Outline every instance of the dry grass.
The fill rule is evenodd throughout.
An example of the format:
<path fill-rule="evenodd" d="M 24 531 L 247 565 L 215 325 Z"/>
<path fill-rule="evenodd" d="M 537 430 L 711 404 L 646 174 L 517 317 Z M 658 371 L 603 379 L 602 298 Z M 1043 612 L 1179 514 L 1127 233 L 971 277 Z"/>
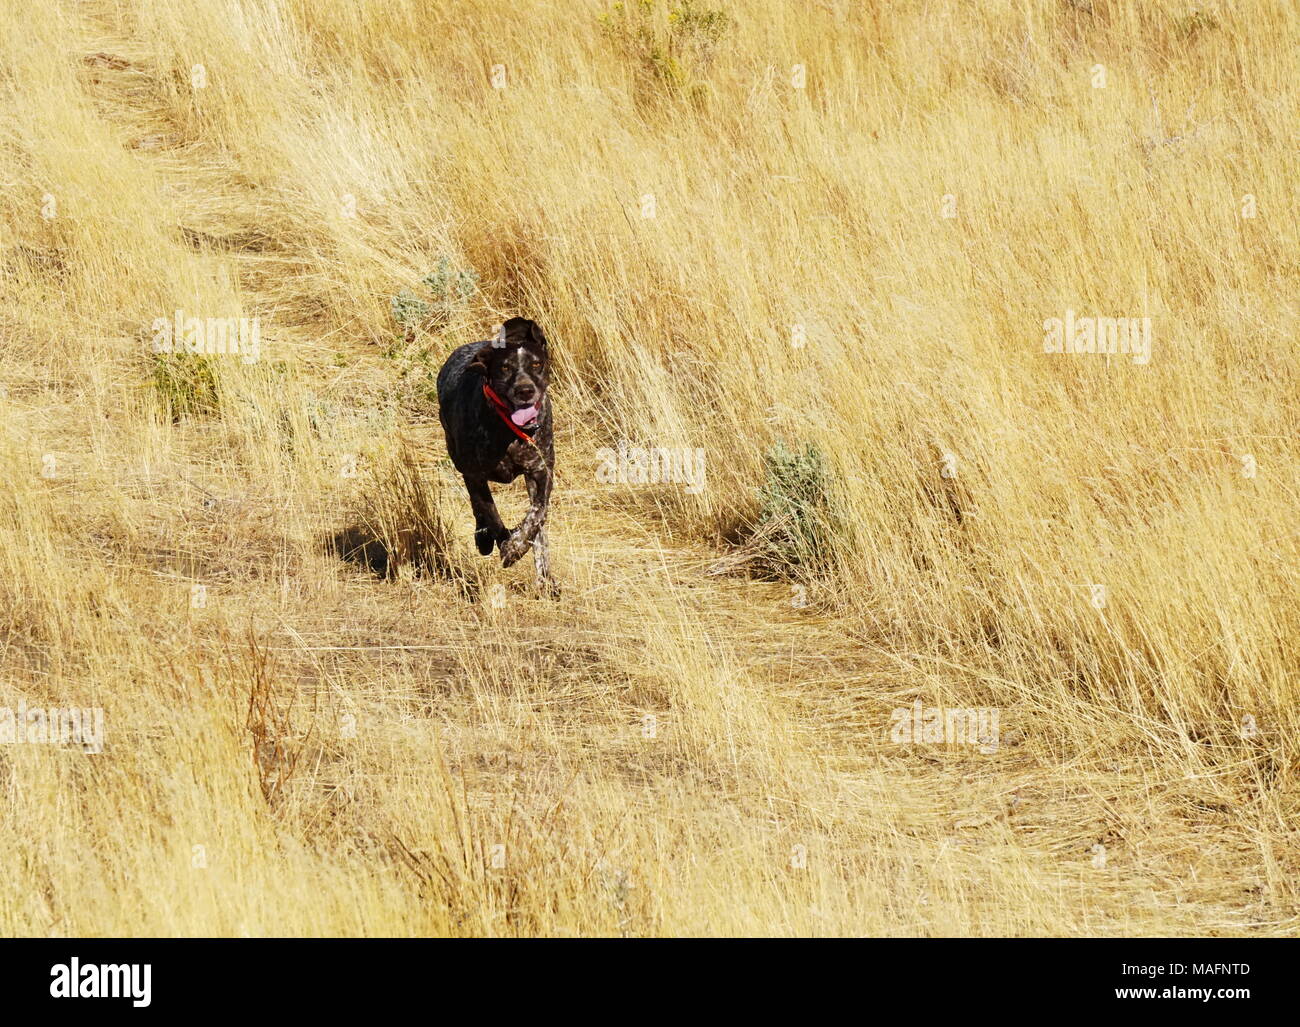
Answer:
<path fill-rule="evenodd" d="M 1 705 L 104 707 L 108 743 L 98 756 L 72 746 L 0 745 L 0 933 L 23 935 L 1296 934 L 1299 921 L 1297 390 L 1296 8 L 1268 1 L 1085 0 L 734 4 L 610 12 L 601 3 L 254 0 L 0 0 L 0 315 L 4 493 L 0 498 Z M 472 553 L 470 512 L 446 459 L 427 379 L 448 350 L 516 312 L 540 319 L 556 347 L 559 481 L 551 532 L 563 600 L 539 599 L 526 565 L 506 571 Z M 762 518 L 766 456 L 779 441 L 821 453 L 826 481 L 815 546 L 791 563 L 788 519 Z M 151 325 L 179 308 L 191 316 L 260 318 L 261 359 L 154 362 Z M 1044 354 L 1043 321 L 1066 312 L 1152 318 L 1152 360 Z M 619 441 L 705 449 L 707 488 L 606 486 L 597 479 L 598 450 Z M 891 741 L 891 710 L 924 705 L 997 708 L 1004 736 L 997 749 Z M 444 261 L 478 277 L 467 296 L 420 282 Z M 401 332 L 389 303 L 403 289 L 429 301 L 426 318 Z M 382 565 L 330 541 L 365 531 Z M 523 510 L 518 484 L 504 499 L 507 522 Z"/>

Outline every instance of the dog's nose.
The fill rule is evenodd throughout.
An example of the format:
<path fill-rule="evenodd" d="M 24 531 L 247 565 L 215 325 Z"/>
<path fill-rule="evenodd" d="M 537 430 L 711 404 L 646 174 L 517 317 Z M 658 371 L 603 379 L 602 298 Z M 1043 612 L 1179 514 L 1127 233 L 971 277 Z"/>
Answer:
<path fill-rule="evenodd" d="M 521 383 L 515 387 L 514 392 L 516 398 L 522 401 L 527 402 L 532 400 L 536 393 L 535 387 L 529 383 Z"/>

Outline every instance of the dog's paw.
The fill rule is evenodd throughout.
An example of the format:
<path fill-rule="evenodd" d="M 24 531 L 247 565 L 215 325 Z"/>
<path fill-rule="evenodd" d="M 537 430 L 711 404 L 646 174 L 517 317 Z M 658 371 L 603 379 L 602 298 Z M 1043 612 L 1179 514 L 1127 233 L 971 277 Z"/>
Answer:
<path fill-rule="evenodd" d="M 484 556 L 489 556 L 497 544 L 502 543 L 509 537 L 509 533 L 503 528 L 486 527 L 475 530 L 475 541 L 479 553 Z"/>
<path fill-rule="evenodd" d="M 522 540 L 518 533 L 514 533 L 501 543 L 500 552 L 503 567 L 510 567 L 527 553 L 532 547 L 532 542 Z"/>
<path fill-rule="evenodd" d="M 547 578 L 538 580 L 538 586 L 543 596 L 548 599 L 557 600 L 561 598 L 561 589 L 558 583 L 553 579 Z"/>

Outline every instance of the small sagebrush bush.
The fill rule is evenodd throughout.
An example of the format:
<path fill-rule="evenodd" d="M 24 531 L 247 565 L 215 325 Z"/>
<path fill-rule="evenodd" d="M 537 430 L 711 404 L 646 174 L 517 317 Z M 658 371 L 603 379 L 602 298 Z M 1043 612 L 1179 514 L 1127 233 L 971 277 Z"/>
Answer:
<path fill-rule="evenodd" d="M 755 539 L 758 544 L 762 562 L 768 570 L 782 576 L 790 576 L 800 569 L 805 570 L 824 561 L 830 534 L 830 476 L 821 450 L 811 442 L 793 450 L 779 440 L 764 456 L 765 480 L 759 492 L 760 511 L 755 528 Z"/>
<path fill-rule="evenodd" d="M 662 5 L 656 0 L 637 0 L 632 3 L 617 3 L 598 17 L 604 33 L 625 56 L 635 64 L 638 76 L 657 85 L 670 94 L 699 99 L 705 91 L 705 80 L 719 47 L 732 22 L 724 11 L 699 7 L 692 0 Z"/>
<path fill-rule="evenodd" d="M 390 308 L 394 319 L 401 330 L 404 338 L 413 337 L 430 315 L 431 309 L 429 304 L 408 290 L 402 290 L 390 300 Z"/>
<path fill-rule="evenodd" d="M 213 361 L 205 356 L 194 354 L 156 354 L 153 359 L 151 384 L 161 399 L 169 416 L 175 422 L 186 416 L 200 416 L 216 413 L 220 398 L 217 376 Z"/>
<path fill-rule="evenodd" d="M 452 270 L 448 257 L 442 256 L 439 261 L 438 269 L 423 278 L 422 282 L 432 293 L 435 303 L 458 305 L 466 303 L 478 288 L 478 273 L 471 269 Z"/>
<path fill-rule="evenodd" d="M 427 415 L 436 410 L 437 402 L 436 376 L 440 366 L 440 359 L 430 345 L 412 345 L 404 347 L 393 347 L 382 355 L 396 364 L 397 376 L 393 395 L 400 405 L 413 412 Z"/>
<path fill-rule="evenodd" d="M 478 274 L 472 269 L 455 269 L 448 258 L 444 256 L 439 259 L 438 268 L 422 278 L 421 283 L 429 292 L 432 300 L 427 300 L 404 288 L 390 300 L 391 313 L 400 330 L 401 342 L 412 343 L 420 332 L 436 329 L 447 324 L 455 312 L 467 304 L 478 288 Z"/>
<path fill-rule="evenodd" d="M 399 335 L 383 353 L 384 357 L 395 362 L 398 368 L 398 395 L 411 410 L 427 413 L 436 406 L 436 374 L 440 364 L 427 337 L 430 333 L 446 327 L 457 313 L 465 308 L 478 289 L 478 273 L 471 269 L 456 269 L 446 256 L 440 258 L 437 269 L 420 279 L 432 299 L 426 299 L 405 288 L 391 299 L 390 306 Z"/>

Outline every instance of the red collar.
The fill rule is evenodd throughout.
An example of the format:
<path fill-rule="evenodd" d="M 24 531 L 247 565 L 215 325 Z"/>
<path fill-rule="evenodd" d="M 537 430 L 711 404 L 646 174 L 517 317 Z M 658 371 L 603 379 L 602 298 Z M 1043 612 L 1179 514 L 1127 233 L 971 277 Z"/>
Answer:
<path fill-rule="evenodd" d="M 505 403 L 491 388 L 485 380 L 483 384 L 483 392 L 486 400 L 509 429 L 520 439 L 536 448 L 536 442 L 511 420 L 509 408 Z M 541 417 L 540 402 L 538 416 Z"/>

